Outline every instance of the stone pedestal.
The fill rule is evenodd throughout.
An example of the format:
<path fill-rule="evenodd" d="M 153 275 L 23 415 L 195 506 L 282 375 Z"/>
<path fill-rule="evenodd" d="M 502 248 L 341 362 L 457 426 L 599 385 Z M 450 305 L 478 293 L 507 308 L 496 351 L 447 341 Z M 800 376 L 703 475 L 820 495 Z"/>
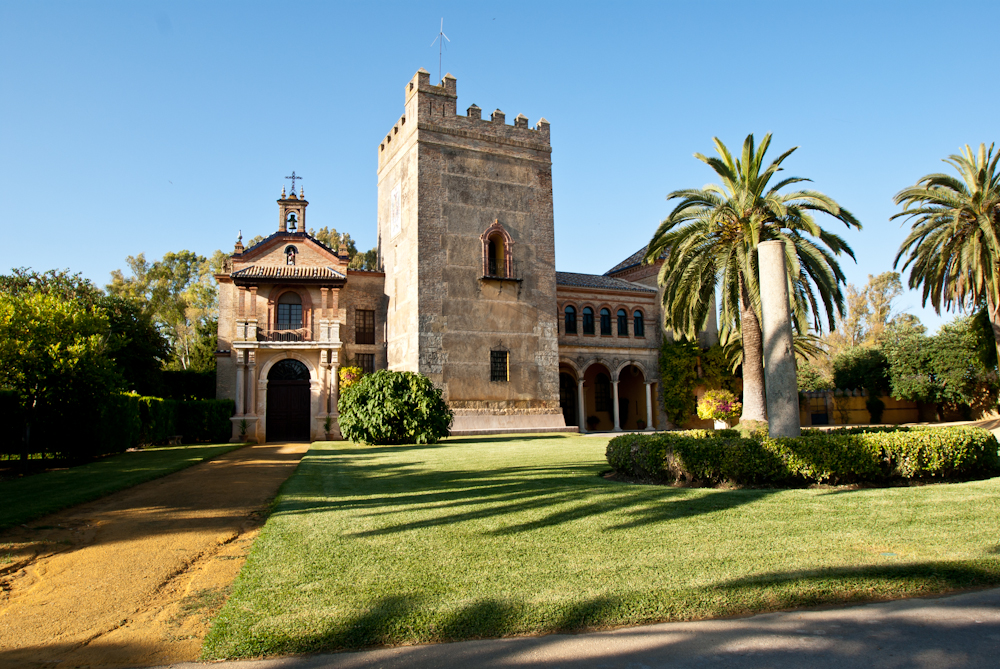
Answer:
<path fill-rule="evenodd" d="M 798 394 L 791 322 L 787 272 L 784 245 L 782 241 L 769 241 L 758 244 L 758 256 L 760 280 L 765 382 L 769 430 L 771 437 L 798 437 L 800 433 Z"/>

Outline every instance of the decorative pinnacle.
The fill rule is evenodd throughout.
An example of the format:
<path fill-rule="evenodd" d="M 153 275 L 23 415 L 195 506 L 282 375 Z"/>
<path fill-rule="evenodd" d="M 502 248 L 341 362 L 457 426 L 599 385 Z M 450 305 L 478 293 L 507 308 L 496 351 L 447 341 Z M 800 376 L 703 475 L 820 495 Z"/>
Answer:
<path fill-rule="evenodd" d="M 286 199 L 286 192 L 285 187 L 283 184 L 281 195 L 281 199 Z"/>

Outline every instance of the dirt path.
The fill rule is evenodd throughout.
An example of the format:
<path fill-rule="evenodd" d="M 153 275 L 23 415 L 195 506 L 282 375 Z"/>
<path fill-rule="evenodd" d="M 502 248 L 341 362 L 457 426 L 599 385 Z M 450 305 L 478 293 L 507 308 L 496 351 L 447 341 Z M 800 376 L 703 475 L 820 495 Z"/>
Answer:
<path fill-rule="evenodd" d="M 264 518 L 266 505 L 306 452 L 309 444 L 270 444 L 240 449 L 174 474 L 47 517 L 23 527 L 0 534 L 0 544 L 16 561 L 0 570 L 0 667 L 150 666 L 196 659 L 210 618 L 222 604 Z"/>

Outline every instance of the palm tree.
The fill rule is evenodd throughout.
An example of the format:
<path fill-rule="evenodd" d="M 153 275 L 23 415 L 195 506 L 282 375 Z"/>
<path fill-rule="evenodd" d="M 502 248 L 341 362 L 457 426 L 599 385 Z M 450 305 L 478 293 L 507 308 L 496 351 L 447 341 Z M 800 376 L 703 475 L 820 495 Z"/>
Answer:
<path fill-rule="evenodd" d="M 667 218 L 661 223 L 648 246 L 645 262 L 653 262 L 663 254 L 666 259 L 659 274 L 666 324 L 676 332 L 691 338 L 704 326 L 716 289 L 720 289 L 720 328 L 723 341 L 739 331 L 743 350 L 744 408 L 741 420 L 766 420 L 757 246 L 762 241 L 779 240 L 785 242 L 794 328 L 805 334 L 812 314 L 812 328 L 822 333 L 821 311 L 826 314 L 830 330 L 835 326 L 835 314 L 843 315 L 844 297 L 840 287 L 846 280 L 834 256 L 844 252 L 854 259 L 853 251 L 842 238 L 818 227 L 811 212 L 823 212 L 857 229 L 862 227 L 852 214 L 822 193 L 806 190 L 781 193 L 782 189 L 808 179 L 787 177 L 770 186 L 771 179 L 782 169 L 781 163 L 798 148 L 787 150 L 765 167 L 764 158 L 772 137 L 768 133 L 756 149 L 752 133 L 745 139 L 741 157 L 735 161 L 719 138 L 713 138 L 719 157 L 694 156 L 714 169 L 723 182 L 698 189 L 677 190 L 669 194 L 667 200 L 681 200 Z"/>
<path fill-rule="evenodd" d="M 910 233 L 901 245 L 893 267 L 908 253 L 902 270 L 911 267 L 908 284 L 911 289 L 923 285 L 923 305 L 929 298 L 936 312 L 986 303 L 997 349 L 1000 353 L 1000 216 L 1000 174 L 997 170 L 1000 154 L 993 155 L 994 145 L 981 144 L 976 155 L 967 144 L 961 155 L 952 155 L 944 161 L 959 171 L 960 179 L 943 173 L 925 175 L 913 186 L 900 191 L 894 198 L 896 204 L 902 204 L 904 209 L 890 220 L 902 217 L 914 219 Z"/>

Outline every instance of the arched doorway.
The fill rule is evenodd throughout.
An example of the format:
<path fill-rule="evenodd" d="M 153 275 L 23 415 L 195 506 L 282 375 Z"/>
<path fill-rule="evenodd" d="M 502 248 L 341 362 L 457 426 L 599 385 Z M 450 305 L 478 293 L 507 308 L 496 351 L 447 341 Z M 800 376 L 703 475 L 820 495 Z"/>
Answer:
<path fill-rule="evenodd" d="M 577 426 L 579 421 L 578 417 L 577 398 L 578 391 L 577 384 L 572 375 L 566 372 L 560 372 L 560 402 L 566 426 Z"/>
<path fill-rule="evenodd" d="M 619 399 L 619 419 L 621 430 L 633 430 L 646 429 L 647 415 L 645 377 L 641 368 L 635 365 L 628 365 L 620 370 L 619 375 L 618 393 Z"/>
<path fill-rule="evenodd" d="M 269 442 L 280 441 L 308 441 L 310 437 L 310 377 L 308 368 L 300 361 L 292 359 L 284 359 L 275 364 L 268 373 L 266 427 L 266 437 Z"/>
<path fill-rule="evenodd" d="M 593 363 L 584 371 L 587 430 L 592 431 L 610 431 L 614 429 L 613 402 L 613 389 L 611 373 L 607 367 L 600 363 Z"/>

